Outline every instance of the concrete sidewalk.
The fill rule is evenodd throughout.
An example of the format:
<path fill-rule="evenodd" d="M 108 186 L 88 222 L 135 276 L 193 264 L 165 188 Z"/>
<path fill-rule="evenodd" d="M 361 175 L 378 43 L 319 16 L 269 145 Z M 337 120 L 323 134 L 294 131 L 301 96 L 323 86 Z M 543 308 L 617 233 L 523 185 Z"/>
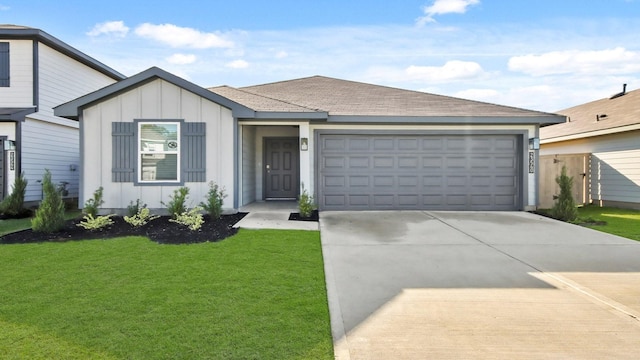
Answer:
<path fill-rule="evenodd" d="M 640 348 L 640 243 L 527 213 L 515 212 L 321 212 L 320 226 L 336 359 L 440 359 L 485 358 L 497 359 L 600 358 L 636 359 Z"/>
<path fill-rule="evenodd" d="M 235 228 L 256 229 L 270 229 L 293 230 L 306 230 L 319 231 L 319 226 L 318 222 L 308 221 L 288 221 L 289 215 L 294 212 L 298 212 L 297 202 L 293 201 L 264 201 L 262 202 L 255 202 L 240 208 L 240 212 L 245 212 L 249 213 L 244 218 L 234 225 Z"/>

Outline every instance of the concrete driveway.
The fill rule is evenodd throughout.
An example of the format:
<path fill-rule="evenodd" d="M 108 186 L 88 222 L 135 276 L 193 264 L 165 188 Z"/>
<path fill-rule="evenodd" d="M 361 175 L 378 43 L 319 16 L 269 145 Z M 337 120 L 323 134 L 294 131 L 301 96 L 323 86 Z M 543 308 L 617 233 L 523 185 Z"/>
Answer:
<path fill-rule="evenodd" d="M 637 359 L 640 352 L 640 243 L 523 212 L 321 212 L 320 227 L 336 359 L 581 359 L 594 358 Z"/>

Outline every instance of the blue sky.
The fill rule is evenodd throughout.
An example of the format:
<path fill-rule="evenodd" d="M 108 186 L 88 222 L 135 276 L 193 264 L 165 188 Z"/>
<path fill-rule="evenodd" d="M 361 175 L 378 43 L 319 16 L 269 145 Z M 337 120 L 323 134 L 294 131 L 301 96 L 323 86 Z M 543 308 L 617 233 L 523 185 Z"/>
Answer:
<path fill-rule="evenodd" d="M 0 23 L 16 24 L 39 28 L 127 75 L 131 75 L 153 66 L 158 66 L 205 87 L 225 84 L 238 87 L 316 75 L 322 75 L 546 111 L 555 111 L 620 92 L 625 82 L 631 90 L 640 88 L 640 0 L 490 0 L 314 1 L 225 1 L 157 0 L 152 2 L 126 1 L 80 1 L 0 0 Z"/>

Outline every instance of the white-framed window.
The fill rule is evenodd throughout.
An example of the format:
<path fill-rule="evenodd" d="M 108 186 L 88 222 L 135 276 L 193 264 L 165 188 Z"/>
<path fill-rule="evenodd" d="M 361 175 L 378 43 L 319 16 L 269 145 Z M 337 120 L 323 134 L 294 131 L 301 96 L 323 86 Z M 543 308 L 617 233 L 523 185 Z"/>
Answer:
<path fill-rule="evenodd" d="M 138 158 L 138 182 L 143 183 L 168 182 L 180 183 L 180 153 L 181 149 L 180 138 L 180 122 L 141 122 L 138 122 L 138 147 L 139 151 Z"/>

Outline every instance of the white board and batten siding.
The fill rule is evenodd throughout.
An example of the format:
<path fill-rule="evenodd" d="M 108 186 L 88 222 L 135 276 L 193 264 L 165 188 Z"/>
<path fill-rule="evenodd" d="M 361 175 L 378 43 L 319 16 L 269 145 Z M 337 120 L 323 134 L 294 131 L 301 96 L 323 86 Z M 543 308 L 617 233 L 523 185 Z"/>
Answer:
<path fill-rule="evenodd" d="M 33 42 L 30 40 L 0 40 L 0 41 L 9 43 L 10 79 L 10 87 L 0 87 L 0 107 L 15 107 L 17 108 L 34 106 L 33 101 Z"/>
<path fill-rule="evenodd" d="M 38 201 L 42 199 L 41 179 L 46 168 L 50 170 L 54 184 L 67 183 L 68 197 L 79 197 L 79 176 L 80 156 L 78 122 L 54 116 L 52 108 L 115 82 L 115 80 L 41 43 L 38 46 L 39 103 L 38 112 L 28 115 L 22 125 L 21 160 L 22 169 L 28 182 L 24 201 Z M 29 100 L 33 96 L 29 93 Z"/>
<path fill-rule="evenodd" d="M 540 154 L 547 155 L 564 154 L 591 153 L 590 166 L 591 174 L 590 189 L 591 200 L 595 203 L 603 201 L 605 205 L 609 202 L 630 203 L 640 204 L 640 131 L 631 131 L 629 132 L 599 136 L 568 141 L 543 144 Z"/>
<path fill-rule="evenodd" d="M 81 202 L 91 197 L 94 191 L 102 186 L 104 190 L 105 210 L 117 212 L 125 211 L 132 201 L 141 200 L 151 209 L 163 209 L 162 202 L 168 202 L 173 191 L 181 185 L 160 185 L 142 184 L 136 185 L 132 182 L 114 182 L 112 176 L 113 159 L 112 122 L 133 122 L 137 119 L 152 120 L 172 120 L 181 119 L 185 122 L 206 122 L 206 182 L 186 182 L 182 185 L 190 188 L 188 207 L 192 207 L 203 201 L 209 188 L 209 182 L 213 181 L 226 189 L 227 196 L 224 200 L 223 209 L 233 209 L 234 199 L 233 183 L 234 179 L 234 123 L 231 110 L 192 93 L 163 80 L 158 79 L 139 86 L 85 109 L 81 122 L 81 138 L 83 150 L 82 187 Z"/>

